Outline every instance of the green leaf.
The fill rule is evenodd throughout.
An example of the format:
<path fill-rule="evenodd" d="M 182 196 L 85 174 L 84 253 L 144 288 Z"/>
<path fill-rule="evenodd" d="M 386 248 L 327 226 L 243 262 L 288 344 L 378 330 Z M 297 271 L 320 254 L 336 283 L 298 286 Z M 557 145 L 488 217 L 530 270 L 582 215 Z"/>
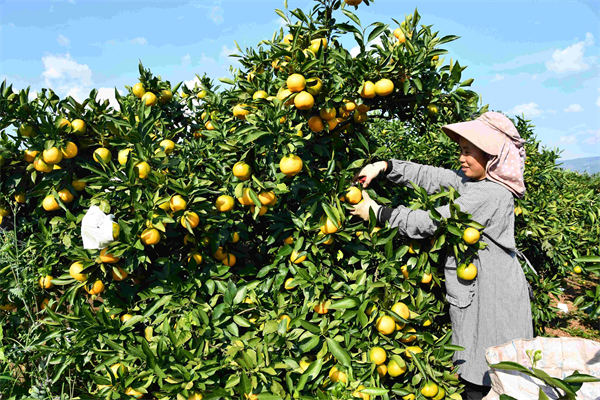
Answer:
<path fill-rule="evenodd" d="M 243 142 L 243 144 L 247 144 L 252 142 L 257 139 L 265 135 L 271 134 L 269 132 L 263 131 L 257 131 L 259 132 L 255 132 L 246 136 Z"/>
<path fill-rule="evenodd" d="M 377 27 L 369 34 L 367 42 L 368 43 L 375 39 L 377 37 L 385 30 L 389 27 L 389 24 L 387 24 L 377 23 Z"/>
<path fill-rule="evenodd" d="M 351 359 L 349 353 L 344 349 L 341 346 L 338 342 L 330 338 L 326 338 L 328 347 L 334 357 L 343 365 L 349 368 L 351 367 Z"/>
<path fill-rule="evenodd" d="M 334 302 L 328 307 L 331 309 L 347 309 L 356 307 L 360 305 L 360 301 L 355 297 L 349 297 Z"/>
<path fill-rule="evenodd" d="M 359 18 L 353 13 L 352 12 L 345 9 L 341 9 L 344 14 L 358 25 L 361 26 L 361 23 Z"/>

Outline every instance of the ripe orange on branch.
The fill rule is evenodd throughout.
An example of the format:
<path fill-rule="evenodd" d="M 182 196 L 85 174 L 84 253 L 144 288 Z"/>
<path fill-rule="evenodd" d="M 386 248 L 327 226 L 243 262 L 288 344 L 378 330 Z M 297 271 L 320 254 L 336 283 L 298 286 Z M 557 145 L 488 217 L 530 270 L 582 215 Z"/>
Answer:
<path fill-rule="evenodd" d="M 285 156 L 280 160 L 279 167 L 282 173 L 286 175 L 291 177 L 296 175 L 301 171 L 303 167 L 303 163 L 301 158 L 294 154 L 290 154 Z"/>

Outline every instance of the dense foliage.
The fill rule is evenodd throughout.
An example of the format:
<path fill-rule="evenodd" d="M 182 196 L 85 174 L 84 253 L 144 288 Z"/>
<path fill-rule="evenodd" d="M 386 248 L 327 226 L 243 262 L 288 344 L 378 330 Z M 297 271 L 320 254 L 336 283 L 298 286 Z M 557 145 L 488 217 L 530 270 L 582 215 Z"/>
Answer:
<path fill-rule="evenodd" d="M 465 244 L 462 233 L 469 227 L 484 229 L 454 206 L 452 218 L 443 221 L 434 208 L 454 201 L 458 194 L 451 189 L 430 195 L 420 188 L 394 187 L 378 180 L 369 191 L 380 203 L 426 209 L 441 223 L 434 237 L 418 241 L 399 236 L 396 230 L 351 218 L 348 211 L 358 199 L 351 189 L 353 175 L 365 164 L 392 156 L 451 168 L 456 159 L 456 146 L 440 133 L 439 125 L 471 119 L 488 108 L 478 108 L 478 94 L 466 89 L 473 81 L 461 77 L 464 66 L 439 57 L 447 52 L 439 46 L 458 38 L 431 32 L 431 26 L 421 25 L 418 11 L 391 26 L 380 22 L 364 29 L 355 10 L 339 0 L 318 0 L 311 11 L 277 10 L 289 30 L 240 53 L 241 69 L 217 83 L 204 75 L 195 88 L 174 86 L 140 66 L 140 82 L 118 97 L 119 111 L 98 100 L 95 89 L 81 105 L 71 97 L 62 100 L 47 88 L 29 102 L 27 89 L 16 94 L 6 82 L 0 87 L 0 199 L 2 250 L 0 257 L 0 388 L 7 398 L 228 398 L 347 398 L 380 395 L 386 398 L 455 398 L 461 390 L 450 358 L 454 352 L 444 298 L 442 261 L 449 250 L 467 263 L 485 243 Z M 598 186 L 551 168 L 556 153 L 538 149 L 529 124 L 519 119 L 519 129 L 529 142 L 528 196 L 519 205 L 517 228 L 519 242 L 544 279 L 533 285 L 546 296 L 572 266 L 573 257 L 598 254 Z M 92 205 L 115 216 L 114 239 L 105 250 L 83 250 L 80 221 Z M 362 52 L 353 58 L 337 39 L 352 34 Z M 552 315 L 543 300 L 535 305 L 540 326 Z M 387 361 L 370 353 L 375 346 L 382 349 Z M 566 217 L 574 222 L 566 229 L 560 225 Z M 378 37 L 382 45 L 368 47 Z"/>

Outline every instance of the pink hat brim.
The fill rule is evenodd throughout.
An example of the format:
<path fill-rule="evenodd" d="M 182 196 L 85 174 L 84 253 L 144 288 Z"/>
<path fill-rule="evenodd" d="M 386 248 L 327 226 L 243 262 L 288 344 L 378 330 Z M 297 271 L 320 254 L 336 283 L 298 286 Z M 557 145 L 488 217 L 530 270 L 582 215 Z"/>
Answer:
<path fill-rule="evenodd" d="M 446 125 L 441 127 L 444 132 L 454 141 L 458 143 L 459 137 L 463 137 L 485 152 L 494 156 L 499 154 L 503 144 L 505 135 L 489 127 L 479 120 L 475 119 L 475 120 Z"/>

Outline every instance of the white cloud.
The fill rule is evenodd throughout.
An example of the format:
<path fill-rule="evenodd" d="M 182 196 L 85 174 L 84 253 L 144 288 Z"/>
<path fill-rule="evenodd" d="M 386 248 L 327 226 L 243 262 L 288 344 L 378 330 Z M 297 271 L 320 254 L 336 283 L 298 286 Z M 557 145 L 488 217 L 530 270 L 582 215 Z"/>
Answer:
<path fill-rule="evenodd" d="M 504 79 L 504 76 L 499 74 L 496 74 L 492 80 L 489 82 L 492 82 L 499 81 Z"/>
<path fill-rule="evenodd" d="M 191 57 L 189 53 L 187 54 L 181 58 L 183 67 L 186 67 L 191 65 Z"/>
<path fill-rule="evenodd" d="M 287 26 L 287 22 L 282 18 L 280 17 L 273 21 L 279 28 L 285 28 Z"/>
<path fill-rule="evenodd" d="M 218 1 L 212 1 L 212 5 L 204 3 L 208 3 L 208 1 L 201 1 L 203 2 L 198 1 L 192 3 L 195 7 L 208 10 L 206 15 L 208 19 L 212 20 L 217 26 L 225 21 L 223 17 L 224 12 L 223 8 L 220 7 L 221 1 Z"/>
<path fill-rule="evenodd" d="M 558 112 L 555 110 L 549 109 L 544 112 L 551 114 L 555 114 Z"/>
<path fill-rule="evenodd" d="M 130 43 L 134 44 L 138 44 L 143 45 L 147 44 L 147 40 L 146 39 L 142 37 L 138 37 L 130 41 Z"/>
<path fill-rule="evenodd" d="M 518 105 L 508 112 L 510 114 L 519 115 L 523 114 L 527 117 L 533 117 L 540 116 L 544 112 L 538 108 L 538 103 L 531 103 Z"/>
<path fill-rule="evenodd" d="M 92 72 L 88 65 L 78 63 L 71 57 L 69 53 L 65 55 L 50 55 L 42 58 L 45 70 L 42 74 L 45 80 L 45 86 L 52 89 L 58 94 L 64 96 L 71 96 L 80 102 L 85 99 L 93 84 L 92 79 Z"/>
<path fill-rule="evenodd" d="M 586 70 L 590 67 L 584 60 L 584 55 L 585 47 L 594 45 L 593 35 L 588 32 L 585 40 L 572 45 L 563 50 L 556 50 L 552 56 L 553 61 L 546 62 L 546 67 L 551 71 L 559 73 L 564 73 L 570 71 L 581 71 Z"/>
<path fill-rule="evenodd" d="M 38 92 L 34 90 L 30 90 L 29 94 L 28 95 L 28 100 L 30 101 L 36 98 L 37 98 Z"/>
<path fill-rule="evenodd" d="M 200 81 L 197 76 L 192 79 L 187 81 L 184 81 L 184 85 L 188 87 L 190 90 L 194 88 L 197 84 L 198 86 L 200 85 Z"/>
<path fill-rule="evenodd" d="M 600 107 L 600 96 L 596 102 L 596 104 L 599 108 Z"/>
<path fill-rule="evenodd" d="M 70 40 L 66 37 L 62 35 L 59 35 L 57 39 L 57 42 L 62 46 L 68 47 L 70 44 Z"/>
<path fill-rule="evenodd" d="M 577 142 L 577 138 L 573 135 L 569 135 L 571 136 L 561 136 L 559 140 L 561 143 L 572 144 L 576 143 Z"/>
<path fill-rule="evenodd" d="M 102 103 L 105 100 L 109 100 L 110 106 L 117 110 L 120 110 L 120 107 L 116 99 L 115 94 L 115 88 L 103 87 L 98 89 L 97 100 Z M 122 95 L 125 93 L 121 90 L 117 90 L 120 95 Z"/>
<path fill-rule="evenodd" d="M 235 47 L 231 47 L 231 48 L 226 45 L 222 45 L 221 50 L 219 54 L 219 58 L 222 60 L 229 60 L 229 62 L 234 63 L 239 63 L 238 58 L 236 57 L 230 57 L 230 55 L 238 53 L 238 49 Z"/>
<path fill-rule="evenodd" d="M 589 131 L 587 132 L 592 134 L 592 136 L 582 141 L 584 143 L 588 145 L 594 145 L 600 143 L 600 130 L 587 130 Z"/>
<path fill-rule="evenodd" d="M 576 104 L 572 104 L 567 108 L 563 110 L 568 113 L 569 112 L 582 112 L 583 110 L 583 109 L 580 105 L 575 103 Z"/>
<path fill-rule="evenodd" d="M 537 78 L 537 74 L 534 74 L 532 77 L 533 80 L 536 80 Z"/>

